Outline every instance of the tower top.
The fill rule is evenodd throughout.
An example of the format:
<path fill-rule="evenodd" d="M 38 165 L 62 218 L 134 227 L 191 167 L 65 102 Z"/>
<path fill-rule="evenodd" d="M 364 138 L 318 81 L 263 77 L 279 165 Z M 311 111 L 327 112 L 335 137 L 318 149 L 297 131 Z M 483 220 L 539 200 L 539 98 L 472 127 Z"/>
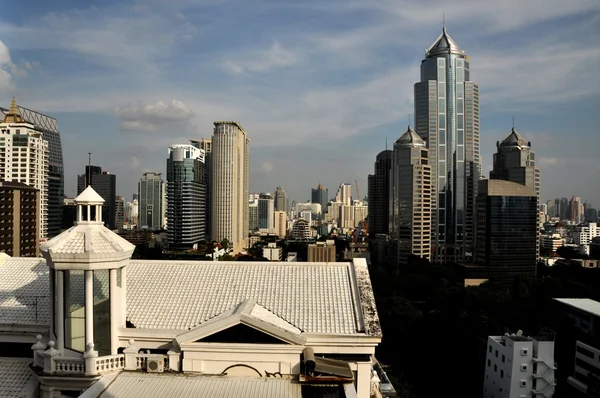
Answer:
<path fill-rule="evenodd" d="M 522 136 L 516 131 L 513 127 L 509 133 L 503 140 L 500 144 L 500 146 L 506 147 L 507 146 L 529 146 Z"/>
<path fill-rule="evenodd" d="M 10 106 L 9 110 L 5 115 L 3 122 L 6 123 L 21 123 L 24 121 L 21 115 L 17 105 L 15 97 L 13 97 Z"/>
<path fill-rule="evenodd" d="M 445 22 L 442 31 L 442 32 L 430 47 L 426 51 L 426 58 L 432 57 L 438 55 L 452 54 L 461 55 L 466 55 L 465 53 L 457 44 L 447 33 L 446 31 Z"/>
<path fill-rule="evenodd" d="M 407 130 L 395 141 L 395 145 L 399 145 L 407 147 L 416 146 L 425 146 L 425 141 L 419 137 L 419 135 L 414 131 L 410 125 L 408 125 Z"/>

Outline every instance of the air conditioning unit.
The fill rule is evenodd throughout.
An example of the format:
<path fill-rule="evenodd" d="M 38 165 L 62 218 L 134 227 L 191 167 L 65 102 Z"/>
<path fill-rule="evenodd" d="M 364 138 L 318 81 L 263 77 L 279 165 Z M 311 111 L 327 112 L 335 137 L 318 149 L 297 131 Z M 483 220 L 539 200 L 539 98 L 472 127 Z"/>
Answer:
<path fill-rule="evenodd" d="M 164 371 L 164 360 L 161 358 L 148 358 L 147 363 L 147 372 L 150 373 L 163 373 Z"/>

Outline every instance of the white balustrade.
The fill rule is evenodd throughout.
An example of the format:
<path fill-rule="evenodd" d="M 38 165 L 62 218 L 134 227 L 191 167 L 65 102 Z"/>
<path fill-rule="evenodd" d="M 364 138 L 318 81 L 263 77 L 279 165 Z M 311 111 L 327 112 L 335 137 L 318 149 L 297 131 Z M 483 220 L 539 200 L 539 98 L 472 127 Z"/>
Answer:
<path fill-rule="evenodd" d="M 111 372 L 124 369 L 125 365 L 125 357 L 122 353 L 117 355 L 114 355 L 99 357 L 95 359 L 95 368 L 98 373 Z"/>
<path fill-rule="evenodd" d="M 81 375 L 85 374 L 85 366 L 83 358 L 71 357 L 54 357 L 55 371 L 56 374 L 70 374 Z"/>

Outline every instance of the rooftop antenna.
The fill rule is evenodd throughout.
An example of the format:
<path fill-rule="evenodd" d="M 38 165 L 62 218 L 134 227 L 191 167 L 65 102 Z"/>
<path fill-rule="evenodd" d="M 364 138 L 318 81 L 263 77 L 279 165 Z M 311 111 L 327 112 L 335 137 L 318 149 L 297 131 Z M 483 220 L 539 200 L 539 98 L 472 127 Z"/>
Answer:
<path fill-rule="evenodd" d="M 408 125 L 410 128 L 411 124 L 411 114 L 409 114 L 408 117 Z"/>
<path fill-rule="evenodd" d="M 90 152 L 88 152 L 88 186 L 91 186 L 92 182 L 91 162 L 91 157 L 92 153 Z"/>
<path fill-rule="evenodd" d="M 512 128 L 514 131 L 515 125 L 515 119 L 513 115 L 512 120 Z"/>
<path fill-rule="evenodd" d="M 443 13 L 443 31 L 445 32 L 446 27 L 445 22 L 445 13 Z"/>
<path fill-rule="evenodd" d="M 387 136 L 385 140 L 386 146 L 385 145 L 386 152 L 388 149 L 388 144 L 387 146 L 388 140 Z"/>

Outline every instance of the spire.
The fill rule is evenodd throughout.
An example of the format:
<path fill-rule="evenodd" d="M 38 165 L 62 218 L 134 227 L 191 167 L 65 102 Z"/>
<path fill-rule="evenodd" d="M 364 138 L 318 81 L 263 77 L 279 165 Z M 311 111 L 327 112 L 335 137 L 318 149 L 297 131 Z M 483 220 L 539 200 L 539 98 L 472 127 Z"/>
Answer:
<path fill-rule="evenodd" d="M 426 57 L 428 58 L 436 55 L 453 54 L 462 55 L 466 55 L 465 53 L 450 36 L 446 33 L 445 20 L 444 22 L 442 32 L 432 45 L 426 50 Z"/>
<path fill-rule="evenodd" d="M 412 129 L 410 125 L 409 125 L 406 131 L 395 141 L 395 145 L 408 146 L 425 146 L 425 141 L 421 139 L 417 133 Z"/>
<path fill-rule="evenodd" d="M 18 108 L 15 97 L 13 97 L 11 102 L 9 111 L 5 114 L 4 121 L 2 122 L 7 123 L 22 123 L 23 119 Z"/>
<path fill-rule="evenodd" d="M 500 145 L 505 147 L 508 146 L 530 146 L 527 143 L 519 133 L 515 130 L 513 125 L 513 127 L 509 133 L 503 140 Z"/>

